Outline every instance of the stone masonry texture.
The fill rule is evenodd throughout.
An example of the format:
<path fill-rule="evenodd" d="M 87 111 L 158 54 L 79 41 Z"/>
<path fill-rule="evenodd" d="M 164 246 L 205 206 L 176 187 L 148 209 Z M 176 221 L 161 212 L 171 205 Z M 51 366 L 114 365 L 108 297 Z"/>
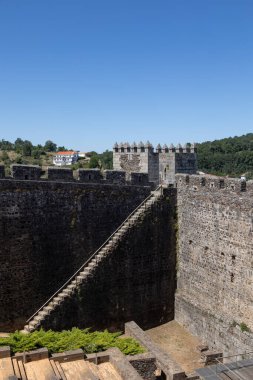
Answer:
<path fill-rule="evenodd" d="M 150 193 L 150 187 L 125 186 L 59 182 L 3 179 L 0 182 L 0 331 L 11 331 L 23 327 L 27 318 L 31 316 L 86 260 L 108 237 L 123 221 Z M 155 259 L 156 250 L 145 257 L 145 239 L 142 238 L 143 246 L 141 253 L 132 250 L 124 259 L 124 250 L 120 252 L 118 261 L 113 264 L 116 271 L 126 269 L 126 274 L 120 285 L 114 280 L 111 293 L 116 292 L 118 285 L 123 293 L 133 286 L 127 282 L 130 269 L 128 262 L 132 264 L 134 259 L 129 254 L 136 254 L 135 263 L 141 254 L 143 269 L 147 265 L 150 274 L 150 262 L 163 264 L 168 266 L 167 259 L 162 256 Z M 152 278 L 146 277 L 146 273 L 136 276 L 141 288 L 149 287 L 144 281 L 155 281 L 159 273 L 155 271 Z M 103 291 L 98 277 L 94 280 L 98 288 L 91 289 L 90 299 L 100 288 L 100 293 L 97 302 L 103 301 Z M 110 266 L 100 270 L 108 277 L 107 269 L 112 274 Z M 159 310 L 163 307 L 158 299 L 156 306 Z M 151 230 L 151 224 L 146 223 L 146 228 Z M 116 297 L 111 303 L 116 306 Z M 120 272 L 116 278 L 120 281 Z M 164 276 L 160 281 L 166 281 Z M 159 292 L 159 287 L 153 290 Z M 163 286 L 161 282 L 156 286 Z M 120 293 L 116 296 L 121 299 Z M 137 242 L 140 247 L 142 242 Z M 95 321 L 99 319 L 97 314 Z M 158 318 L 154 314 L 153 319 Z"/>
<path fill-rule="evenodd" d="M 165 195 L 148 211 L 140 222 L 127 232 L 115 250 L 100 263 L 91 277 L 81 285 L 79 291 L 69 298 L 52 312 L 43 322 L 42 326 L 47 329 L 52 328 L 59 330 L 76 326 L 83 328 L 88 326 L 94 329 L 107 328 L 114 330 L 124 329 L 124 322 L 134 320 L 143 328 L 149 328 L 174 319 L 175 266 L 175 227 L 176 223 L 175 202 L 175 189 L 165 190 Z"/>
<path fill-rule="evenodd" d="M 253 195 L 253 182 L 249 181 L 246 183 L 239 180 L 216 177 L 177 175 L 178 223 L 178 272 L 175 310 L 176 320 L 187 327 L 192 333 L 197 335 L 213 349 L 220 349 L 226 354 L 233 354 L 252 350 L 253 344 L 253 335 L 248 329 L 253 331 L 253 235 L 252 203 Z"/>

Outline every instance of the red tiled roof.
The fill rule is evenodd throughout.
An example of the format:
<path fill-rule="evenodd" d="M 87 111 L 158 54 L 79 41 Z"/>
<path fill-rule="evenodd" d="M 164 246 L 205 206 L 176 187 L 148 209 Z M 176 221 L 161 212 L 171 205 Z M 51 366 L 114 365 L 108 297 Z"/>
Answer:
<path fill-rule="evenodd" d="M 60 151 L 62 152 L 57 152 L 56 155 L 71 155 L 77 153 L 76 151 Z"/>

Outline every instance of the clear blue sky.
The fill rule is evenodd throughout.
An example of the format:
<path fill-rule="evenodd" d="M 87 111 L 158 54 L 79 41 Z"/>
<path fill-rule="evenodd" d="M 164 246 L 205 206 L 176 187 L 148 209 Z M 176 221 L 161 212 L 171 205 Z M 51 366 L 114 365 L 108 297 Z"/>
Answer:
<path fill-rule="evenodd" d="M 48 139 L 73 149 L 102 151 L 111 148 L 114 142 L 149 140 L 154 143 L 172 143 L 210 140 L 252 132 L 253 116 L 253 0 L 247 0 L 0 0 L 0 137 L 13 141 L 18 137 L 31 140 L 34 144 L 43 143 Z"/>

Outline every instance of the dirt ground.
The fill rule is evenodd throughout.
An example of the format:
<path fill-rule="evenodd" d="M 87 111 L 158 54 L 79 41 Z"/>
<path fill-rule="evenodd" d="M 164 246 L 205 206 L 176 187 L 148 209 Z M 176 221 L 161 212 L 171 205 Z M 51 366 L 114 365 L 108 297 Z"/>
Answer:
<path fill-rule="evenodd" d="M 171 356 L 183 369 L 188 375 L 194 372 L 194 370 L 203 366 L 201 358 L 201 353 L 195 348 L 201 344 L 200 340 L 196 337 L 192 335 L 184 328 L 175 321 L 170 322 L 165 324 L 149 330 L 145 331 L 150 337 L 157 345 Z"/>

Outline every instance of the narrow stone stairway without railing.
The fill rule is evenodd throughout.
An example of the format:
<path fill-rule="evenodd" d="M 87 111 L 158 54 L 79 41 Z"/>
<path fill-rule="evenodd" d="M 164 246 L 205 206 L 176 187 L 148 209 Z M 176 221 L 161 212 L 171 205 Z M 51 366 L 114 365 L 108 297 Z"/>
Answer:
<path fill-rule="evenodd" d="M 102 245 L 99 249 L 95 251 L 92 255 L 72 277 L 38 310 L 27 320 L 27 325 L 24 326 L 23 332 L 28 333 L 33 331 L 40 327 L 42 321 L 68 297 L 70 297 L 81 284 L 88 279 L 91 274 L 95 271 L 100 262 L 108 255 L 109 255 L 118 244 L 129 229 L 131 229 L 145 212 L 162 196 L 162 187 L 158 187 L 155 191 L 152 191 L 150 195 L 136 208 L 106 241 Z"/>

